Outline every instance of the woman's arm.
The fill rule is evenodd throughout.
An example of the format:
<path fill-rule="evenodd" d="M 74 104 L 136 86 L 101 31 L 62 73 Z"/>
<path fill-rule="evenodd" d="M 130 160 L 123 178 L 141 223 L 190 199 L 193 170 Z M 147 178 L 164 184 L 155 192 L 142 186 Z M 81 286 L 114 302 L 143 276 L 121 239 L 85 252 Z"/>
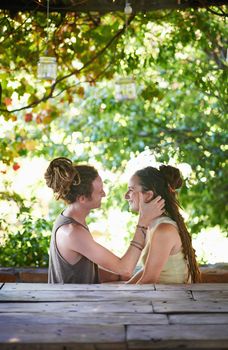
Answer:
<path fill-rule="evenodd" d="M 137 282 L 137 284 L 142 284 L 157 283 L 159 279 L 161 271 L 162 271 L 163 267 L 167 261 L 172 249 L 175 245 L 177 240 L 177 236 L 179 237 L 178 232 L 174 226 L 169 224 L 160 224 L 154 233 L 151 241 L 149 251 L 143 272 L 142 276 Z"/>
<path fill-rule="evenodd" d="M 132 278 L 125 283 L 127 284 L 136 284 L 141 277 L 142 277 L 143 273 L 143 269 L 141 269 L 141 270 L 134 274 Z"/>

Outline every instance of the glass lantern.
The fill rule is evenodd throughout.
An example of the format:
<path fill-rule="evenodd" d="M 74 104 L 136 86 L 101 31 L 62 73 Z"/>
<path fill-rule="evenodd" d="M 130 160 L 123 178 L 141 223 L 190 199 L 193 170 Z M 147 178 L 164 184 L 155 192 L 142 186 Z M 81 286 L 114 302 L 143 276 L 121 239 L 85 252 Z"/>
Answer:
<path fill-rule="evenodd" d="M 55 57 L 43 56 L 44 57 L 40 57 L 39 60 L 37 69 L 37 73 L 38 79 L 40 79 L 55 80 L 57 75 L 57 64 L 56 59 Z"/>
<path fill-rule="evenodd" d="M 125 77 L 118 79 L 115 84 L 115 99 L 118 101 L 130 100 L 134 100 L 137 96 L 136 91 L 136 85 L 134 80 L 133 77 Z"/>

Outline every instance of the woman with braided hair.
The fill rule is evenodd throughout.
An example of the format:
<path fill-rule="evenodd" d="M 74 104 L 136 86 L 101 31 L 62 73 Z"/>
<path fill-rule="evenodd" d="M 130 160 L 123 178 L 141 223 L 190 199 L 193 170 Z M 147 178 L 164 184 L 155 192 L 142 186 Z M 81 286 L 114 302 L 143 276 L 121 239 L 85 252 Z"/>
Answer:
<path fill-rule="evenodd" d="M 91 210 L 100 207 L 102 198 L 106 195 L 103 189 L 103 182 L 97 171 L 94 167 L 87 165 L 79 165 L 73 164 L 71 160 L 63 157 L 59 157 L 51 161 L 45 173 L 45 179 L 48 186 L 52 189 L 56 196 L 56 199 L 62 199 L 67 205 L 63 211 L 57 218 L 54 225 L 50 245 L 48 279 L 49 283 L 96 283 L 129 279 L 132 275 L 145 243 L 145 237 L 141 228 L 148 225 L 153 219 L 163 214 L 164 200 L 157 196 L 149 205 L 144 203 L 139 200 L 138 205 L 139 217 L 133 240 L 131 242 L 124 256 L 120 258 L 94 240 L 86 223 L 86 219 Z"/>
<path fill-rule="evenodd" d="M 200 273 L 197 264 L 194 250 L 192 246 L 191 237 L 187 229 L 183 219 L 179 211 L 179 205 L 176 196 L 176 190 L 182 186 L 182 180 L 180 172 L 177 168 L 170 166 L 162 165 L 157 169 L 153 167 L 147 167 L 138 171 L 131 177 L 128 190 L 125 197 L 128 201 L 132 211 L 139 212 L 139 201 L 141 196 L 143 196 L 144 201 L 148 202 L 159 195 L 165 200 L 165 212 L 159 217 L 152 219 L 148 226 L 141 228 L 142 232 L 146 235 L 146 242 L 141 257 L 143 268 L 126 283 L 144 284 L 149 283 L 193 283 L 200 282 Z"/>

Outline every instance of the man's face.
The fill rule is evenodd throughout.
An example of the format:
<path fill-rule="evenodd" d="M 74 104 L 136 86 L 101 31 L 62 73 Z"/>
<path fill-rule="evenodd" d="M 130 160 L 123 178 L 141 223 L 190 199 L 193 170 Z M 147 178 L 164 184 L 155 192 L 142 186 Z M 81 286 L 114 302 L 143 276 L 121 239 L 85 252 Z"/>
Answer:
<path fill-rule="evenodd" d="M 89 204 L 90 202 L 91 209 L 100 208 L 101 204 L 101 202 L 102 198 L 106 195 L 103 188 L 103 182 L 100 176 L 98 176 L 93 182 L 92 184 L 93 188 L 92 194 L 90 199 L 89 200 Z"/>

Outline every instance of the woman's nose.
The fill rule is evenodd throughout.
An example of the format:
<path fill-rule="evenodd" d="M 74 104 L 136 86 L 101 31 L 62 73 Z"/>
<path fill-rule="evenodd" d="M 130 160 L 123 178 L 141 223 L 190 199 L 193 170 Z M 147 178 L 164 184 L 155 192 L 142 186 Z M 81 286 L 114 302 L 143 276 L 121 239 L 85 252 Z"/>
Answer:
<path fill-rule="evenodd" d="M 129 193 L 127 191 L 124 196 L 125 199 L 129 199 Z"/>

